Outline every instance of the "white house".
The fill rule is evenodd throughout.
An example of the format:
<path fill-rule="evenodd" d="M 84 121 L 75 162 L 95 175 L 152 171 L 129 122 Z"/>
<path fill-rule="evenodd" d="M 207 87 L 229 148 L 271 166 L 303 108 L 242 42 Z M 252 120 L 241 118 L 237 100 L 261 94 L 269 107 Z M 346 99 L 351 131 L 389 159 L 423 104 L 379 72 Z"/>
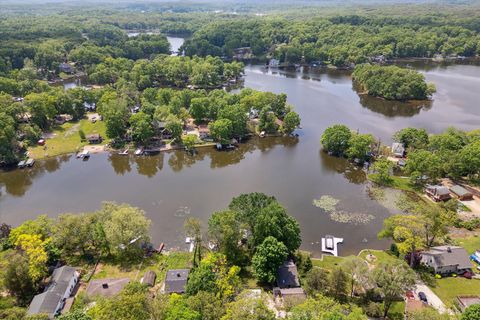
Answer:
<path fill-rule="evenodd" d="M 403 158 L 405 154 L 405 148 L 403 144 L 401 143 L 393 143 L 391 149 L 394 156 L 399 158 Z"/>
<path fill-rule="evenodd" d="M 61 312 L 65 304 L 65 302 L 71 295 L 74 290 L 79 278 L 80 274 L 74 267 L 64 266 L 54 270 L 50 282 L 43 293 L 36 295 L 33 299 L 29 307 L 28 312 L 29 315 L 36 314 L 47 314 L 51 320 L 52 319 Z"/>
<path fill-rule="evenodd" d="M 438 247 L 433 247 L 428 250 L 421 253 L 421 263 L 434 269 L 435 273 L 440 274 L 462 274 L 466 272 L 471 270 L 472 265 L 470 261 L 469 256 L 465 249 L 461 247 L 457 246 L 436 246 Z"/>

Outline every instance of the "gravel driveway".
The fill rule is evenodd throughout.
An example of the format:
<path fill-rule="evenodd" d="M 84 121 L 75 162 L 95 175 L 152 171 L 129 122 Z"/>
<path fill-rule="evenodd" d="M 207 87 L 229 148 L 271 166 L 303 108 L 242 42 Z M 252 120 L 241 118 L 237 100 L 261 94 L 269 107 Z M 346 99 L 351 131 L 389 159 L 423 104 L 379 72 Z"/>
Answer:
<path fill-rule="evenodd" d="M 451 310 L 447 309 L 447 308 L 440 298 L 427 286 L 423 283 L 418 281 L 414 289 L 414 291 L 417 299 L 418 297 L 418 293 L 420 292 L 424 292 L 427 298 L 428 304 L 437 310 L 441 313 L 445 313 L 447 312 L 451 314 L 452 312 Z"/>

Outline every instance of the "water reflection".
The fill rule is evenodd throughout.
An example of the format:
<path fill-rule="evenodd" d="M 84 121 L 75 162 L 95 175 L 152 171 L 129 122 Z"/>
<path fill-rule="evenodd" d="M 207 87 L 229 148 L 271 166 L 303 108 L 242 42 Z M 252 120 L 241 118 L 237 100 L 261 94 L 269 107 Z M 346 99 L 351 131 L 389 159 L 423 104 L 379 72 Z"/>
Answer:
<path fill-rule="evenodd" d="M 360 103 L 363 107 L 368 109 L 373 112 L 378 113 L 390 118 L 399 117 L 412 117 L 420 113 L 421 109 L 427 111 L 433 106 L 433 101 L 428 100 L 422 101 L 410 101 L 406 102 L 398 101 L 391 101 L 378 98 L 362 94 L 359 95 L 360 99 Z"/>
<path fill-rule="evenodd" d="M 351 183 L 358 184 L 362 184 L 367 181 L 365 172 L 363 171 L 362 167 L 354 165 L 345 159 L 340 158 L 328 155 L 325 151 L 319 150 L 319 156 L 322 170 L 329 171 L 336 173 L 341 174 Z"/>

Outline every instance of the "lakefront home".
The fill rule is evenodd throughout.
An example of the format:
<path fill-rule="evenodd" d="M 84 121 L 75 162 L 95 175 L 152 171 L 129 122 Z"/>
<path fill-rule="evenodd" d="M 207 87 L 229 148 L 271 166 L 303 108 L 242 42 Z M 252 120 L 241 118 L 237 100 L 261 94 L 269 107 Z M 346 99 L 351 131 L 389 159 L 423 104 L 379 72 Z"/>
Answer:
<path fill-rule="evenodd" d="M 30 315 L 37 314 L 47 314 L 51 320 L 63 310 L 66 301 L 72 294 L 78 281 L 80 274 L 74 267 L 66 266 L 62 266 L 64 267 L 56 268 L 52 274 L 51 279 L 48 285 L 45 289 L 43 293 L 36 295 L 31 302 L 27 313 Z"/>
<path fill-rule="evenodd" d="M 98 144 L 102 142 L 102 137 L 98 134 L 92 134 L 87 136 L 87 140 L 89 143 L 90 144 Z"/>
<path fill-rule="evenodd" d="M 297 268 L 295 264 L 292 260 L 288 260 L 283 263 L 277 270 L 277 285 L 278 287 L 273 290 L 275 297 L 279 296 L 284 299 L 290 299 L 301 300 L 306 298 L 306 294 L 300 284 L 299 276 Z"/>
<path fill-rule="evenodd" d="M 425 189 L 425 193 L 431 198 L 435 201 L 446 201 L 450 199 L 451 199 L 450 191 L 447 187 L 439 185 L 427 185 Z"/>
<path fill-rule="evenodd" d="M 436 274 L 463 274 L 466 272 L 470 272 L 472 267 L 467 251 L 463 248 L 458 246 L 436 246 L 438 247 L 433 247 L 428 250 L 421 253 L 421 263 L 426 266 L 433 268 Z"/>
<path fill-rule="evenodd" d="M 405 148 L 403 144 L 401 143 L 393 143 L 391 149 L 392 152 L 395 157 L 399 158 L 403 158 L 405 155 Z"/>

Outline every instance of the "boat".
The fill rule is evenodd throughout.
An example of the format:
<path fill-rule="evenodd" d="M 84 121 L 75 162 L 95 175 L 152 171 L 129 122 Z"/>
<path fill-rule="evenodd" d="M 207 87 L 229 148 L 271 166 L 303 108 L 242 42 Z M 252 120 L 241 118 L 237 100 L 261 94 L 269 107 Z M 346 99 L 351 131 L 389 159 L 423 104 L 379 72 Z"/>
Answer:
<path fill-rule="evenodd" d="M 30 167 L 34 167 L 33 166 L 35 162 L 35 160 L 31 158 L 30 158 L 26 161 L 25 165 L 26 163 L 26 166 Z"/>
<path fill-rule="evenodd" d="M 123 151 L 118 153 L 118 154 L 123 156 L 128 155 L 129 148 L 128 148 Z"/>
<path fill-rule="evenodd" d="M 334 237 L 330 235 L 326 235 L 325 238 L 325 245 L 328 250 L 333 250 L 334 248 Z"/>
<path fill-rule="evenodd" d="M 89 158 L 90 156 L 90 154 L 88 150 L 83 150 L 83 151 L 77 154 L 77 158 L 81 159 L 85 159 L 84 160 Z"/>
<path fill-rule="evenodd" d="M 135 150 L 134 154 L 137 156 L 143 155 L 144 151 L 143 148 L 139 148 Z"/>
<path fill-rule="evenodd" d="M 26 166 L 26 162 L 27 161 L 23 160 L 19 162 L 17 166 L 19 167 L 17 168 L 25 168 Z"/>
<path fill-rule="evenodd" d="M 265 131 L 261 131 L 263 132 L 260 132 L 259 136 L 262 138 L 266 136 L 266 135 Z"/>

